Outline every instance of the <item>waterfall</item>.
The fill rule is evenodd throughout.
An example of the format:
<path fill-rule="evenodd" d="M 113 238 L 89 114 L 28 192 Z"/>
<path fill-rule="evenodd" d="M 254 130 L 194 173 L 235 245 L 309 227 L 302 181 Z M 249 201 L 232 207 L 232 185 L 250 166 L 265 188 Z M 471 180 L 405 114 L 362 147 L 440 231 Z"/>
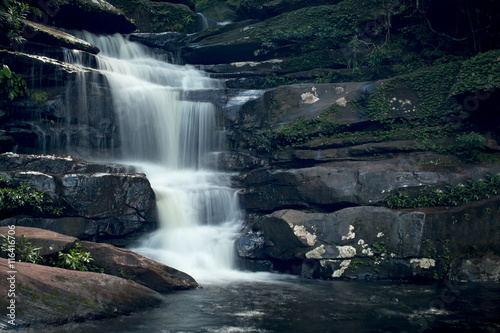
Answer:
<path fill-rule="evenodd" d="M 79 37 L 99 47 L 101 52 L 97 58 L 99 70 L 106 75 L 111 91 L 114 110 L 120 134 L 120 158 L 141 168 L 147 175 L 157 196 L 160 224 L 159 230 L 146 239 L 134 250 L 147 256 L 193 275 L 198 280 L 217 272 L 232 271 L 234 248 L 233 243 L 241 218 L 235 189 L 230 189 L 227 175 L 209 169 L 207 160 L 217 147 L 215 113 L 215 107 L 211 103 L 185 101 L 181 98 L 186 91 L 219 88 L 220 83 L 190 66 L 179 66 L 166 62 L 167 56 L 154 54 L 144 46 L 127 40 L 120 35 L 100 36 L 82 32 Z"/>

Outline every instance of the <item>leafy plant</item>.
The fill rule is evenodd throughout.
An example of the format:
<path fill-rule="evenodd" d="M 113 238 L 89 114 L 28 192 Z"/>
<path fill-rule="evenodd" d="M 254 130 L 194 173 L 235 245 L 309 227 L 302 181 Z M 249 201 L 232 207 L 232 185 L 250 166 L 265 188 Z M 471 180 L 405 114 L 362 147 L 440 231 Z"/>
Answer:
<path fill-rule="evenodd" d="M 69 250 L 69 253 L 59 252 L 58 258 L 57 260 L 53 260 L 52 264 L 58 267 L 75 270 L 82 271 L 86 271 L 93 270 L 96 268 L 90 264 L 93 259 L 90 252 L 86 252 L 82 250 L 82 244 L 77 242 L 72 249 Z"/>
<path fill-rule="evenodd" d="M 44 259 L 40 254 L 40 248 L 35 246 L 30 242 L 26 242 L 24 235 L 21 235 L 20 241 L 15 241 L 13 236 L 8 235 L 6 236 L 2 234 L 3 240 L 0 246 L 1 252 L 4 253 L 14 251 L 16 255 L 15 257 L 17 261 L 24 262 L 28 262 L 38 264 L 43 263 Z M 9 250 L 13 248 L 10 246 L 14 240 L 15 242 L 14 250 Z"/>
<path fill-rule="evenodd" d="M 409 194 L 399 189 L 394 190 L 389 197 L 386 198 L 385 203 L 387 207 L 396 209 L 405 208 L 430 207 L 437 206 L 457 206 L 472 203 L 470 202 L 486 199 L 500 194 L 500 175 L 494 176 L 486 176 L 485 179 L 480 179 L 476 181 L 468 180 L 467 185 L 461 184 L 454 186 L 448 186 L 446 190 L 425 188 L 422 194 L 412 199 Z"/>
<path fill-rule="evenodd" d="M 13 101 L 15 98 L 24 96 L 27 92 L 27 86 L 25 80 L 21 76 L 11 71 L 7 65 L 2 65 L 0 72 L 0 96 L 5 97 Z"/>
<path fill-rule="evenodd" d="M 16 188 L 2 187 L 0 189 L 0 216 L 11 216 L 17 214 L 26 214 L 38 216 L 41 215 L 58 215 L 62 214 L 63 208 L 55 203 L 51 198 L 47 198 L 43 192 L 39 192 L 33 189 L 25 182 L 24 182 Z M 0 183 L 8 184 L 8 181 L 4 178 L 0 176 Z"/>

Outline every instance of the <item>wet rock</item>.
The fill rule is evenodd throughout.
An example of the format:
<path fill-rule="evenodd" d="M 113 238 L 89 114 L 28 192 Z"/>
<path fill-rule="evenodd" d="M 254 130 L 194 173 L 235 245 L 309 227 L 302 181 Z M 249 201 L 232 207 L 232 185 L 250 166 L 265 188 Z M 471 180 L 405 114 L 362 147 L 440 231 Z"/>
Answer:
<path fill-rule="evenodd" d="M 5 171 L 0 172 L 9 182 L 9 186 L 17 186 L 24 182 L 36 191 L 41 192 L 63 208 L 62 216 L 35 216 L 31 217 L 21 216 L 4 217 L 0 225 L 14 224 L 22 226 L 45 228 L 83 239 L 105 239 L 122 238 L 123 243 L 116 243 L 122 245 L 137 238 L 140 234 L 150 231 L 155 228 L 157 221 L 155 195 L 148 180 L 144 174 L 130 173 L 112 173 L 126 171 L 127 167 L 108 164 L 89 163 L 79 158 L 32 155 L 21 155 L 8 153 L 0 155 L 0 159 L 6 163 L 2 165 Z"/>
<path fill-rule="evenodd" d="M 74 271 L 28 263 L 15 262 L 15 273 L 16 294 L 15 303 L 17 316 L 16 321 L 16 327 L 33 326 L 39 324 L 61 325 L 70 322 L 114 317 L 144 310 L 149 307 L 159 306 L 163 300 L 160 294 L 135 282 L 109 275 L 87 272 Z M 7 259 L 0 259 L 0 268 L 4 273 L 10 270 Z M 4 290 L 9 290 L 9 280 L 3 278 L 0 282 L 0 287 Z M 8 308 L 7 298 L 3 298 L 1 307 Z"/>
<path fill-rule="evenodd" d="M 463 259 L 460 266 L 458 273 L 456 274 L 456 278 L 458 281 L 477 282 L 482 282 L 486 281 L 491 282 L 500 282 L 500 257 L 490 256 L 492 257 L 475 258 Z"/>
<path fill-rule="evenodd" d="M 90 252 L 93 259 L 92 264 L 103 269 L 105 273 L 132 280 L 149 288 L 161 293 L 166 293 L 178 290 L 192 289 L 198 287 L 197 283 L 192 277 L 187 274 L 170 267 L 157 262 L 135 253 L 129 250 L 118 248 L 108 244 L 95 243 L 85 241 L 81 242 L 83 250 Z"/>
<path fill-rule="evenodd" d="M 68 33 L 40 24 L 26 20 L 21 20 L 25 24 L 25 28 L 29 33 L 29 42 L 38 43 L 53 46 L 61 46 L 70 49 L 74 49 L 96 54 L 101 51 L 95 46 Z"/>
<path fill-rule="evenodd" d="M 136 170 L 131 166 L 122 165 L 109 163 L 105 164 L 90 162 L 78 157 L 59 155 L 45 155 L 23 154 L 18 154 L 9 152 L 0 154 L 0 171 L 26 171 L 26 170 L 49 174 L 87 173 L 132 173 Z"/>

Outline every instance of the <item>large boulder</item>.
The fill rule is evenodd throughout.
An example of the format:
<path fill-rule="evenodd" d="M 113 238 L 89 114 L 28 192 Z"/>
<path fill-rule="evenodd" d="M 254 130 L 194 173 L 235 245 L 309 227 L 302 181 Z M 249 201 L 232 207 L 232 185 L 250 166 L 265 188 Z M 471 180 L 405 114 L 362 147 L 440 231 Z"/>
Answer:
<path fill-rule="evenodd" d="M 171 291 L 191 289 L 198 287 L 197 282 L 189 275 L 180 271 L 152 260 L 126 249 L 118 248 L 108 244 L 95 243 L 84 241 L 81 242 L 83 250 L 90 252 L 93 259 L 92 263 L 99 268 L 103 268 L 105 273 L 132 280 L 156 291 L 162 293 L 173 292 Z"/>
<path fill-rule="evenodd" d="M 467 206 L 453 209 L 445 208 L 394 210 L 381 207 L 367 206 L 345 208 L 332 213 L 310 213 L 294 210 L 286 210 L 278 211 L 255 220 L 250 231 L 237 242 L 239 255 L 254 260 L 269 260 L 279 263 L 288 262 L 288 270 L 299 263 L 296 272 L 291 272 L 309 277 L 332 278 L 355 278 L 368 276 L 380 278 L 420 278 L 433 279 L 442 278 L 449 274 L 454 275 L 457 271 L 457 264 L 461 258 L 473 256 L 479 257 L 499 250 L 498 206 L 500 199 L 498 197 Z M 459 271 L 460 279 L 481 279 L 481 270 L 487 271 L 485 280 L 494 279 L 498 271 L 498 260 L 480 264 L 464 262 Z"/>
<path fill-rule="evenodd" d="M 52 231 L 35 228 L 16 226 L 12 230 L 12 226 L 9 227 L 5 226 L 0 228 L 0 235 L 6 236 L 14 232 L 17 246 L 25 246 L 29 241 L 34 248 L 39 248 L 39 256 L 49 256 L 61 252 L 65 252 L 72 248 L 78 240 L 77 238 L 65 235 Z"/>
<path fill-rule="evenodd" d="M 7 278 L 14 277 L 11 279 L 1 278 L 0 287 L 6 291 L 14 286 L 15 298 L 3 297 L 1 303 L 2 308 L 6 309 L 13 304 L 15 309 L 15 327 L 23 327 L 44 324 L 60 325 L 70 322 L 113 317 L 121 315 L 126 315 L 152 307 L 160 305 L 164 299 L 160 294 L 135 282 L 109 275 L 89 272 L 74 271 L 28 263 L 15 262 L 14 266 L 15 272 Z M 4 273 L 13 270 L 6 259 L 0 259 L 0 268 Z M 13 327 L 2 323 L 2 328 Z"/>
<path fill-rule="evenodd" d="M 79 238 L 96 240 L 98 239 L 131 238 L 127 241 L 123 240 L 116 244 L 122 245 L 137 238 L 140 234 L 153 230 L 157 224 L 155 194 L 148 180 L 144 174 L 132 173 L 123 173 L 127 168 L 122 166 L 112 165 L 100 165 L 69 157 L 40 156 L 9 154 L 4 154 L 0 157 L 6 162 L 0 175 L 6 179 L 12 188 L 24 183 L 39 192 L 43 192 L 45 197 L 50 199 L 64 210 L 61 215 L 26 216 L 4 216 L 4 220 L 0 222 L 1 225 L 13 224 L 21 226 L 44 228 Z"/>

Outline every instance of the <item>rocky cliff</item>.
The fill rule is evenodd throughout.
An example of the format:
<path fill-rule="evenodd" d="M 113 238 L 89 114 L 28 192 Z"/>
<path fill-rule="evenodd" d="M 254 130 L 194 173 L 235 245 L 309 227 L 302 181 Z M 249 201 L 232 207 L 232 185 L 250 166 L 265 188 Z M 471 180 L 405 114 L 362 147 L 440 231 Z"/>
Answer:
<path fill-rule="evenodd" d="M 236 246 L 244 266 L 278 270 L 315 278 L 353 278 L 440 279 L 448 277 L 464 280 L 489 279 L 499 281 L 498 271 L 486 262 L 496 262 L 500 215 L 498 185 L 500 141 L 499 103 L 500 67 L 498 6 L 495 1 L 433 2 L 393 1 L 244 1 L 238 2 L 198 1 L 195 8 L 214 20 L 229 21 L 194 34 L 194 15 L 192 2 L 170 3 L 145 1 L 112 1 L 110 7 L 125 27 L 111 31 L 104 27 L 99 32 L 132 32 L 131 21 L 140 29 L 128 37 L 163 53 L 170 52 L 224 82 L 225 88 L 212 91 L 190 91 L 184 99 L 214 102 L 219 108 L 220 126 L 227 128 L 227 149 L 218 155 L 218 167 L 233 173 L 233 185 L 241 190 L 241 202 L 248 215 Z M 87 157 L 116 157 L 120 144 L 105 77 L 93 68 L 95 49 L 79 41 L 61 43 L 61 37 L 48 39 L 37 32 L 20 49 L 23 53 L 1 52 L 1 61 L 23 76 L 32 92 L 29 98 L 2 101 L 0 146 L 3 152 L 34 153 L 63 153 Z M 134 233 L 153 221 L 148 216 L 152 196 L 139 189 L 148 181 L 141 175 L 107 174 L 89 175 L 72 167 L 60 171 L 21 169 L 4 169 L 4 173 L 10 180 L 39 182 L 64 195 L 60 197 L 70 215 L 64 217 L 74 232 L 96 238 Z M 68 48 L 82 49 L 85 69 L 70 67 L 63 57 Z M 90 190 L 112 201 L 120 201 L 118 207 L 103 199 L 103 206 L 90 207 L 85 200 L 75 199 L 88 196 Z M 55 13 L 47 23 L 63 28 L 96 29 L 89 19 L 85 26 L 71 27 Z M 86 88 L 90 107 L 69 105 L 80 88 Z M 166 16 L 178 10 L 182 24 Z M 22 217 L 15 221 L 32 225 L 35 219 Z M 47 218 L 38 218 L 38 224 L 53 225 Z M 127 199 L 137 203 L 140 195 L 141 207 L 127 204 Z M 122 190 L 108 194 L 109 186 Z M 67 9 L 65 16 L 77 15 Z"/>

